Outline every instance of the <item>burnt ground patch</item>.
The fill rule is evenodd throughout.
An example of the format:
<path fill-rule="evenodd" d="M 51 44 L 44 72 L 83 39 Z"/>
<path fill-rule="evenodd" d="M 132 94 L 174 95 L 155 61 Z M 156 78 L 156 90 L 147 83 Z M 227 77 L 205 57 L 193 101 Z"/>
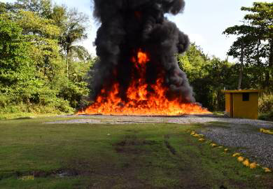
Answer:
<path fill-rule="evenodd" d="M 176 151 L 174 147 L 172 146 L 171 145 L 169 141 L 168 140 L 170 137 L 170 135 L 165 135 L 164 138 L 164 142 L 168 150 L 174 155 L 176 155 Z"/>
<path fill-rule="evenodd" d="M 142 147 L 147 146 L 156 145 L 157 143 L 156 141 L 144 140 L 146 139 L 139 138 L 138 139 L 136 135 L 126 135 L 124 139 L 113 145 L 117 153 L 121 153 L 134 154 L 149 153 L 147 152 L 149 151 Z"/>

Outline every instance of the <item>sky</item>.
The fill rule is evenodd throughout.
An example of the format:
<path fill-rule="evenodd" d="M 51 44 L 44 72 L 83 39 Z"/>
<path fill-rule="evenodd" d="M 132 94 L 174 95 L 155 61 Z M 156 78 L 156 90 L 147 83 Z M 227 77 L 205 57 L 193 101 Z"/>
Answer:
<path fill-rule="evenodd" d="M 237 24 L 241 24 L 245 13 L 239 9 L 243 6 L 251 6 L 255 0 L 185 0 L 186 4 L 184 12 L 176 16 L 166 15 L 170 20 L 176 23 L 180 30 L 187 34 L 192 42 L 194 42 L 202 48 L 203 52 L 210 56 L 215 56 L 224 59 L 228 58 L 226 54 L 236 37 L 232 36 L 228 37 L 222 34 L 226 28 Z M 86 47 L 91 54 L 95 55 L 95 48 L 93 44 L 99 24 L 93 19 L 92 14 L 91 0 L 52 0 L 57 4 L 63 4 L 70 8 L 76 8 L 78 11 L 86 13 L 90 18 L 90 26 L 88 29 L 88 39 L 80 42 L 79 43 Z M 14 0 L 0 0 L 2 2 L 14 2 Z M 263 0 L 263 2 L 271 2 L 271 0 Z"/>

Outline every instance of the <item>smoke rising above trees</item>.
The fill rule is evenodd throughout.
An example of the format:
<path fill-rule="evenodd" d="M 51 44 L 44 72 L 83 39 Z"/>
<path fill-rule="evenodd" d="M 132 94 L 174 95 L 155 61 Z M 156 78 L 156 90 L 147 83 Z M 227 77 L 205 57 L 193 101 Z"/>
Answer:
<path fill-rule="evenodd" d="M 189 45 L 189 38 L 177 28 L 175 24 L 167 20 L 165 14 L 169 13 L 175 15 L 183 11 L 186 3 L 182 0 L 118 0 L 114 1 L 108 0 L 94 0 L 94 15 L 97 20 L 101 22 L 101 26 L 98 31 L 95 43 L 99 60 L 95 66 L 93 85 L 94 90 L 93 99 L 99 94 L 102 88 L 109 88 L 113 85 L 114 77 L 121 86 L 121 91 L 125 91 L 129 85 L 132 74 L 132 67 L 130 63 L 130 59 L 139 48 L 148 53 L 150 57 L 150 62 L 147 70 L 146 79 L 149 84 L 154 83 L 160 74 L 164 74 L 164 83 L 169 89 L 166 95 L 169 99 L 179 98 L 181 102 L 189 103 L 195 101 L 193 94 L 192 89 L 184 72 L 179 68 L 176 55 L 184 53 L 187 49 Z"/>

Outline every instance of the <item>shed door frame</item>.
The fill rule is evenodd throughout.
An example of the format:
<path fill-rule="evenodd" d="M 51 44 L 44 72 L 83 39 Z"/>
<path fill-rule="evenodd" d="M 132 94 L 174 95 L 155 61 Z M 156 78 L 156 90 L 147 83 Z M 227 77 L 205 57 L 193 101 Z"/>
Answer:
<path fill-rule="evenodd" d="M 233 95 L 234 94 L 230 93 L 230 117 L 233 117 L 234 112 L 233 105 Z"/>

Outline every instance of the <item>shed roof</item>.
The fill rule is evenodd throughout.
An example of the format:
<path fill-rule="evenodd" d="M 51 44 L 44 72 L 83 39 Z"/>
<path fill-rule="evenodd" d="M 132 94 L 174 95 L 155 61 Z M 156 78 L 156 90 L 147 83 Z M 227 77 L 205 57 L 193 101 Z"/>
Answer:
<path fill-rule="evenodd" d="M 260 93 L 263 91 L 261 90 L 222 90 L 223 93 Z"/>

